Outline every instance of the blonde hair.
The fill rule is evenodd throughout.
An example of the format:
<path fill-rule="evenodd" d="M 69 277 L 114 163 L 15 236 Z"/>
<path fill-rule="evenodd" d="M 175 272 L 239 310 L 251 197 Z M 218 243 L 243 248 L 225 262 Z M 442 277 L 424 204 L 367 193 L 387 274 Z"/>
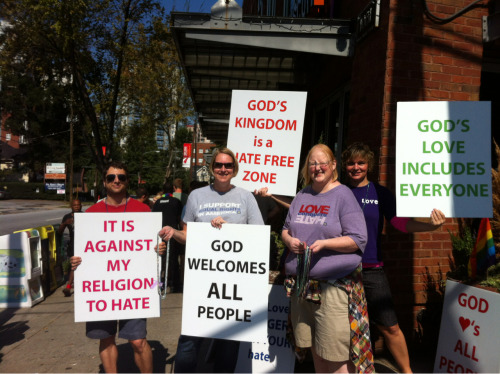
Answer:
<path fill-rule="evenodd" d="M 303 179 L 306 185 L 312 184 L 312 180 L 309 173 L 309 161 L 311 156 L 314 151 L 318 150 L 322 152 L 326 155 L 329 160 L 329 166 L 332 171 L 332 181 L 336 181 L 338 178 L 338 173 L 337 168 L 333 169 L 334 161 L 336 164 L 336 159 L 331 149 L 327 145 L 323 144 L 317 144 L 311 148 L 308 154 L 305 162 L 302 168 L 301 173 Z"/>
<path fill-rule="evenodd" d="M 234 166 L 233 172 L 233 176 L 234 178 L 237 174 L 239 169 L 238 163 L 234 154 L 231 150 L 225 147 L 221 147 L 223 148 L 218 148 L 214 151 L 210 165 L 209 169 L 212 175 L 214 174 L 214 166 L 217 155 L 221 154 L 225 154 L 230 156 L 232 158 Z"/>

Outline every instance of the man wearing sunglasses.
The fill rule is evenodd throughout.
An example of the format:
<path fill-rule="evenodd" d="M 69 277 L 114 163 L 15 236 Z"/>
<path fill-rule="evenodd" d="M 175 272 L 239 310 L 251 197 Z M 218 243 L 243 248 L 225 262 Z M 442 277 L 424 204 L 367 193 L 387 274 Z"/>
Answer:
<path fill-rule="evenodd" d="M 153 369 L 152 352 L 146 338 L 146 318 L 125 320 L 95 321 L 86 323 L 86 334 L 88 338 L 100 340 L 99 353 L 105 372 L 117 373 L 118 350 L 116 344 L 117 325 L 119 325 L 119 337 L 128 340 L 133 349 L 135 362 L 141 373 L 151 373 Z M 147 205 L 128 196 L 129 177 L 127 167 L 122 162 L 112 161 L 103 173 L 103 182 L 107 195 L 104 199 L 87 209 L 86 212 L 99 213 L 149 212 L 151 211 Z M 81 261 L 81 257 L 71 257 L 72 270 L 76 270 Z"/>

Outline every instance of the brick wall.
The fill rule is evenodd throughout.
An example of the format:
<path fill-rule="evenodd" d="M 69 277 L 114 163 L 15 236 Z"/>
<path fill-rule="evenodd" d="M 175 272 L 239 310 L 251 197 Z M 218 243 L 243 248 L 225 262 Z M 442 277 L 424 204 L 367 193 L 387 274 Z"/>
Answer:
<path fill-rule="evenodd" d="M 487 10 L 481 8 L 473 10 L 449 23 L 441 25 L 431 22 L 424 14 L 422 3 L 418 1 L 382 0 L 380 26 L 356 46 L 353 62 L 351 88 L 350 117 L 347 143 L 360 139 L 369 144 L 379 157 L 379 167 L 371 177 L 393 190 L 395 179 L 395 147 L 396 105 L 398 101 L 448 100 L 479 100 L 482 52 L 482 31 L 481 16 L 487 14 Z M 432 282 L 444 277 L 449 269 L 449 257 L 451 253 L 451 244 L 447 230 L 456 231 L 456 224 L 451 219 L 440 229 L 432 233 L 403 234 L 389 227 L 383 240 L 384 258 L 401 326 L 409 339 L 417 326 L 416 317 L 418 311 L 439 299 L 439 292 L 433 292 Z M 452 0 L 427 0 L 429 10 L 438 17 L 448 17 L 468 5 L 470 1 Z M 345 13 L 358 11 L 360 1 L 352 1 L 342 8 Z"/>

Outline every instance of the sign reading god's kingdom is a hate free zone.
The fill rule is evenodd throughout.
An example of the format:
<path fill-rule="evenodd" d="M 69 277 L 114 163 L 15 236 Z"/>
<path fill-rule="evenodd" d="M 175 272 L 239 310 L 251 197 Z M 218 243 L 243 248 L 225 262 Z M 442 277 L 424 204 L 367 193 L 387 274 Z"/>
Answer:
<path fill-rule="evenodd" d="M 491 102 L 447 102 L 399 102 L 397 106 L 396 179 L 397 215 L 403 217 L 429 217 L 432 209 L 436 208 L 442 211 L 448 217 L 492 217 L 491 144 Z"/>
<path fill-rule="evenodd" d="M 75 322 L 160 317 L 160 299 L 158 291 L 158 258 L 154 248 L 157 244 L 157 233 L 161 229 L 162 219 L 161 213 L 75 213 L 75 256 L 82 257 L 82 262 L 75 271 L 74 287 L 75 307 Z"/>
<path fill-rule="evenodd" d="M 239 172 L 232 180 L 233 184 L 251 191 L 264 187 L 268 187 L 270 193 L 288 196 L 296 196 L 296 182 L 298 174 L 307 92 L 269 91 L 255 91 L 233 90 L 227 145 L 234 152 L 239 163 Z"/>

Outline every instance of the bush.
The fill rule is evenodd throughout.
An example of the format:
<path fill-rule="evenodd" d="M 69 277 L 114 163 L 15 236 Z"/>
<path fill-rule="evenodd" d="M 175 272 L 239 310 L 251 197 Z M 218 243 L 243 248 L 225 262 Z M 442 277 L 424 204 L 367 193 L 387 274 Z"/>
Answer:
<path fill-rule="evenodd" d="M 59 200 L 64 201 L 67 195 L 60 195 L 55 192 L 57 191 L 45 191 L 44 183 L 35 183 L 13 182 L 0 182 L 0 188 L 6 188 L 9 194 L 9 199 L 25 199 L 32 200 L 30 199 L 47 200 Z M 37 188 L 39 192 L 37 194 Z"/>
<path fill-rule="evenodd" d="M 453 262 L 451 270 L 446 274 L 450 277 L 457 280 L 466 281 L 468 278 L 468 266 L 470 255 L 474 247 L 475 241 L 475 235 L 473 235 L 472 230 L 468 227 L 464 227 L 463 232 L 458 235 L 454 235 L 453 233 L 449 232 L 452 244 L 452 248 Z"/>

